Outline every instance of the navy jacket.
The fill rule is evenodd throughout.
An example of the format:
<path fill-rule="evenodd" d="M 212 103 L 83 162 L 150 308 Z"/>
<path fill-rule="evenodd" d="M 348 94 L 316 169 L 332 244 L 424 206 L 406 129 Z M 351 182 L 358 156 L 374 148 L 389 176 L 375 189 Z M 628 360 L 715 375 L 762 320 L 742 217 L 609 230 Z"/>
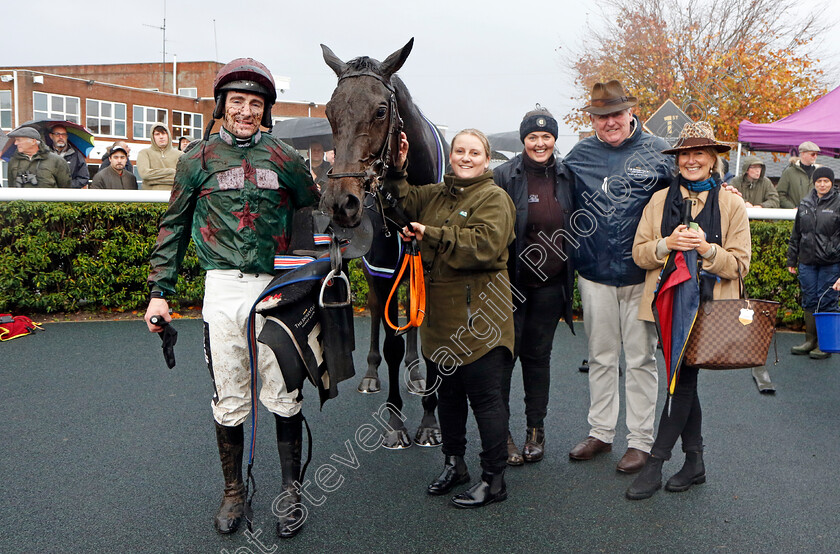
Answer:
<path fill-rule="evenodd" d="M 518 286 L 521 267 L 520 255 L 525 247 L 526 228 L 528 219 L 528 188 L 522 153 L 494 169 L 494 181 L 507 192 L 513 201 L 516 210 L 515 239 L 509 246 L 508 270 L 512 284 Z M 556 175 L 554 192 L 555 198 L 563 208 L 564 229 L 570 231 L 570 220 L 573 209 L 573 200 L 571 192 L 571 175 L 562 163 L 562 158 L 557 157 L 555 165 Z M 564 252 L 568 257 L 566 261 L 566 278 L 564 282 L 564 290 L 567 301 L 563 313 L 564 320 L 574 334 L 572 314 L 572 307 L 574 272 L 573 256 L 571 252 Z M 573 249 L 568 240 L 566 242 L 567 251 Z"/>
<path fill-rule="evenodd" d="M 576 210 L 589 213 L 575 215 L 574 220 L 580 247 L 575 250 L 575 265 L 579 274 L 589 280 L 611 286 L 625 286 L 643 283 L 646 272 L 637 266 L 632 259 L 632 245 L 643 210 L 654 193 L 670 185 L 674 175 L 673 156 L 660 154 L 671 146 L 662 139 L 642 132 L 640 120 L 634 115 L 635 131 L 620 146 L 613 147 L 594 136 L 584 139 L 575 145 L 565 159 L 564 164 L 574 176 L 573 185 Z"/>

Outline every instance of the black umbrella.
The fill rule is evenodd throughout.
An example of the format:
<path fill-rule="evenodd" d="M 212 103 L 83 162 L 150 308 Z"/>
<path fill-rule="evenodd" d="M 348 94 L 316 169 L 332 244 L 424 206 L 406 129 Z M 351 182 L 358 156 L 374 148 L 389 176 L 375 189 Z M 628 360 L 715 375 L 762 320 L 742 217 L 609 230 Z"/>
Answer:
<path fill-rule="evenodd" d="M 524 147 L 520 137 L 519 131 L 510 131 L 506 132 L 494 133 L 488 135 L 489 142 L 493 151 L 515 152 L 521 152 Z"/>
<path fill-rule="evenodd" d="M 332 131 L 329 121 L 325 118 L 301 117 L 293 118 L 277 122 L 270 131 L 272 135 L 298 149 L 308 149 L 311 142 L 320 142 L 325 150 L 333 150 Z"/>

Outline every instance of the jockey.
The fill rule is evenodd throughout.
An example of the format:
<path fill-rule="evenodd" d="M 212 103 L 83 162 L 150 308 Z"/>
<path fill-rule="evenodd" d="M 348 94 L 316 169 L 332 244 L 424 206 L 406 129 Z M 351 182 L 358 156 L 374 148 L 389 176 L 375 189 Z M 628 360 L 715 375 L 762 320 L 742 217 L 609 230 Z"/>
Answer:
<path fill-rule="evenodd" d="M 239 58 L 222 67 L 214 81 L 215 109 L 202 143 L 179 158 L 169 207 L 161 219 L 159 236 L 151 257 L 150 300 L 145 317 L 150 332 L 163 330 L 149 321 L 154 314 L 171 321 L 167 299 L 175 294 L 178 270 L 191 237 L 206 277 L 203 310 L 205 355 L 215 390 L 211 404 L 225 485 L 223 498 L 213 524 L 221 534 L 235 533 L 246 511 L 246 489 L 242 473 L 244 446 L 244 421 L 251 412 L 252 390 L 246 322 L 256 299 L 274 277 L 274 257 L 288 250 L 294 211 L 318 203 L 318 191 L 298 153 L 259 128 L 272 126 L 271 110 L 277 95 L 273 79 L 266 66 L 250 58 Z M 277 533 L 282 539 L 296 535 L 303 523 L 301 511 L 293 508 L 301 499 L 293 484 L 300 478 L 302 433 L 301 395 L 299 388 L 288 390 L 276 357 L 266 348 L 259 351 L 257 369 L 262 384 L 258 399 L 275 416 L 277 443 L 282 469 L 283 498 L 274 510 L 278 514 Z M 216 118 L 224 118 L 218 134 L 209 135 Z M 264 317 L 256 316 L 256 333 L 263 327 Z"/>

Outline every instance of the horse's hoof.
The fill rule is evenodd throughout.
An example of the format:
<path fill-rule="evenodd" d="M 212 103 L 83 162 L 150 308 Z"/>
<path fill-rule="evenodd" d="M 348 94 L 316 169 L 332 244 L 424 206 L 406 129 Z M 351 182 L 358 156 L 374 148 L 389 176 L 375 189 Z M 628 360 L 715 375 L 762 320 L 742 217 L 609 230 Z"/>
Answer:
<path fill-rule="evenodd" d="M 421 447 L 439 447 L 442 443 L 442 435 L 439 427 L 421 427 L 417 430 L 414 442 Z"/>
<path fill-rule="evenodd" d="M 382 446 L 387 449 L 396 450 L 405 449 L 411 447 L 412 443 L 406 430 L 404 428 L 391 431 L 387 431 L 383 433 L 383 439 Z"/>
<path fill-rule="evenodd" d="M 381 390 L 380 382 L 379 378 L 372 378 L 365 377 L 361 381 L 358 387 L 358 392 L 364 394 L 370 394 L 379 393 Z"/>
<path fill-rule="evenodd" d="M 410 380 L 407 386 L 407 391 L 411 394 L 421 396 L 425 395 L 426 391 L 426 383 L 425 379 Z"/>

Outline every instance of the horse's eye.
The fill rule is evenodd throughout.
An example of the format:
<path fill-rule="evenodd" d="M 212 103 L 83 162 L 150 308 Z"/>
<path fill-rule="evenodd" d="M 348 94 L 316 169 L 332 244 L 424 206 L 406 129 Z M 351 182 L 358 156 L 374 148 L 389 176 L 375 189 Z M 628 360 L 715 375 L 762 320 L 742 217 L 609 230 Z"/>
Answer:
<path fill-rule="evenodd" d="M 387 111 L 386 107 L 382 106 L 381 106 L 377 109 L 376 116 L 379 119 L 385 118 Z"/>

